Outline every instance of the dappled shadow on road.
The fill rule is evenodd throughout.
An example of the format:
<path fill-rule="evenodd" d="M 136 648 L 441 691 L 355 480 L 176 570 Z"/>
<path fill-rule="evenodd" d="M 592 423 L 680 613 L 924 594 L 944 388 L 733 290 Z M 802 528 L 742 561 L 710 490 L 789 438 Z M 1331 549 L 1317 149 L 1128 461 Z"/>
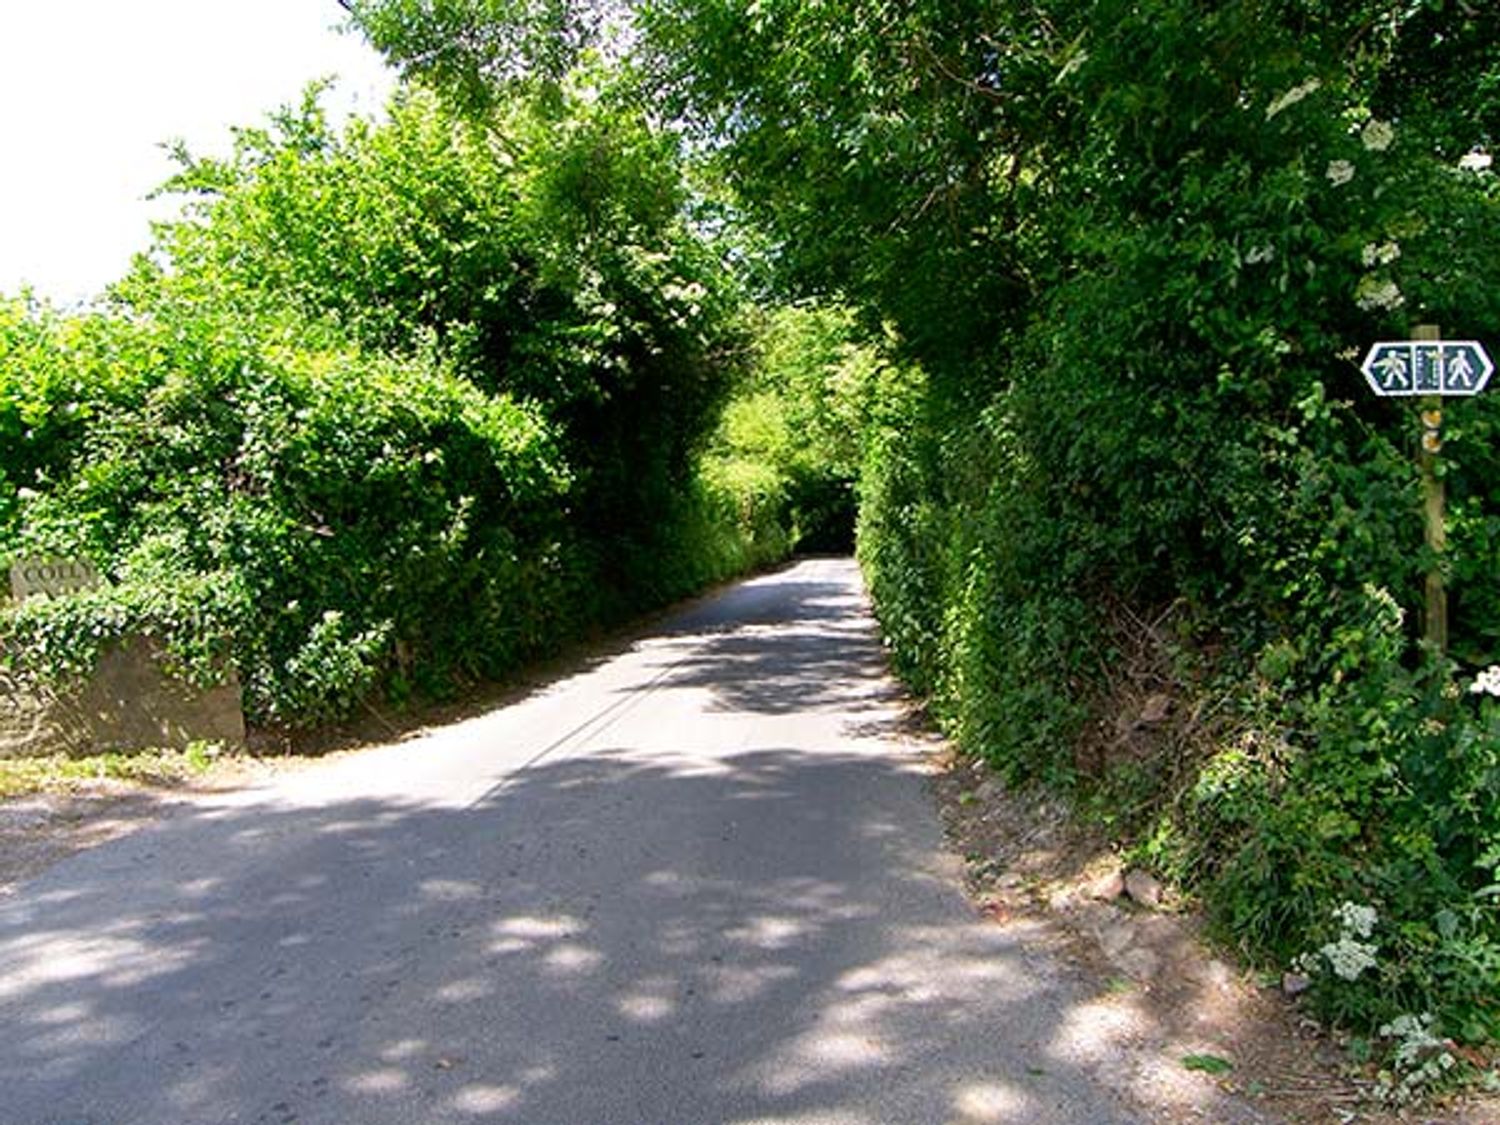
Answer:
<path fill-rule="evenodd" d="M 521 707 L 353 759 L 310 784 L 190 806 L 157 828 L 71 860 L 0 904 L 0 1119 L 10 1123 L 415 1122 L 471 1121 L 629 1125 L 766 1122 L 866 1125 L 942 1122 L 1096 1123 L 1139 1120 L 1112 1092 L 1129 1087 L 1126 1026 L 1027 945 L 1028 928 L 982 922 L 960 896 L 914 757 L 889 741 L 901 710 L 849 564 L 826 562 L 739 586 L 668 617 L 624 656 L 537 692 Z M 1247 1119 L 1212 1101 L 1199 1108 L 1218 1122 Z M 366 796 L 328 795 L 341 778 Z"/>
<path fill-rule="evenodd" d="M 975 1121 L 1096 1122 L 1132 1119 L 1098 1083 L 1100 1062 L 1081 1053 L 1070 1020 L 1082 1001 L 1000 928 L 965 918 L 948 877 L 933 866 L 932 841 L 910 836 L 910 764 L 767 749 L 725 758 L 643 762 L 622 751 L 535 766 L 465 810 L 354 800 L 314 810 L 256 806 L 203 811 L 74 862 L 0 909 L 0 1014 L 9 1030 L 0 1057 L 7 1121 L 170 1121 L 881 1122 Z M 272 850 L 279 862 L 230 884 L 252 849 Z M 131 908 L 106 912 L 113 886 L 128 877 L 138 889 Z M 827 807 L 854 799 L 857 813 L 831 820 Z M 875 869 L 884 878 L 851 880 L 848 871 Z M 156 860 L 170 849 L 175 876 Z"/>
<path fill-rule="evenodd" d="M 426 704 L 408 711 L 388 711 L 371 706 L 347 723 L 314 731 L 256 733 L 252 740 L 259 754 L 295 753 L 306 757 L 421 736 L 430 731 L 477 718 L 552 690 L 559 681 L 587 674 L 644 645 L 664 645 L 668 654 L 705 641 L 710 653 L 683 661 L 681 677 L 671 683 L 687 686 L 723 676 L 720 710 L 731 710 L 741 699 L 753 710 L 786 715 L 802 704 L 861 700 L 854 678 L 884 673 L 885 663 L 879 638 L 857 584 L 851 586 L 853 560 L 825 558 L 797 562 L 640 619 L 627 628 L 567 646 L 559 656 L 536 663 L 506 680 L 473 685 L 461 700 Z M 806 577 L 788 580 L 788 572 Z"/>
<path fill-rule="evenodd" d="M 764 591 L 750 583 L 702 610 L 681 615 L 663 635 L 679 642 L 666 650 L 671 663 L 661 685 L 667 688 L 700 687 L 710 693 L 714 711 L 782 715 L 838 709 L 851 721 L 869 721 L 868 711 L 894 706 L 901 694 L 886 673 L 886 657 L 867 604 L 856 588 L 835 573 L 829 580 L 771 584 Z"/>
<path fill-rule="evenodd" d="M 866 604 L 851 576 L 858 575 L 851 560 L 804 560 L 786 572 L 775 572 L 739 584 L 662 617 L 652 630 L 654 635 L 665 636 L 711 632 L 726 629 L 784 624 L 833 615 L 845 618 L 864 614 Z"/>
<path fill-rule="evenodd" d="M 665 687 L 702 687 L 712 693 L 714 710 L 782 715 L 837 707 L 852 718 L 869 709 L 892 706 L 900 697 L 894 685 L 883 677 L 886 659 L 873 632 L 857 620 L 832 618 L 777 626 L 756 627 L 697 638 L 690 654 L 675 663 Z"/>

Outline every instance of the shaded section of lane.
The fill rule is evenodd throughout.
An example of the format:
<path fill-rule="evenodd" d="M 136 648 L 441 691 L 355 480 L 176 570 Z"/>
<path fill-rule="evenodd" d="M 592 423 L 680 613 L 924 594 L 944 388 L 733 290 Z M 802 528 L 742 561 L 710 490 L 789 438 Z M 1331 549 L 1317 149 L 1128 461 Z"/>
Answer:
<path fill-rule="evenodd" d="M 688 754 L 662 767 L 610 752 L 538 767 L 489 802 L 462 812 L 349 801 L 320 811 L 255 809 L 176 825 L 136 858 L 135 906 L 101 920 L 96 906 L 128 872 L 102 854 L 36 908 L 35 927 L 0 944 L 7 965 L 34 968 L 5 987 L 7 1121 L 460 1120 L 472 1111 L 522 1121 L 649 1121 L 792 1120 L 923 1121 L 977 1084 L 1000 1087 L 1035 1120 L 1112 1120 L 1066 1110 L 1048 1040 L 1060 1015 L 1047 973 L 991 928 L 953 920 L 951 893 L 941 876 L 908 866 L 904 797 L 911 777 L 867 759 L 764 750 L 707 763 Z M 155 878 L 147 874 L 160 846 L 190 850 L 195 872 L 234 871 L 244 849 L 265 848 L 276 861 L 230 877 Z M 1000 1027 L 1025 1067 L 1002 1077 L 986 1044 Z M 849 864 L 891 866 L 887 879 L 849 882 Z M 859 801 L 857 815 L 830 817 L 827 809 Z"/>
<path fill-rule="evenodd" d="M 1133 1120 L 1067 1030 L 1084 1001 L 1019 932 L 977 922 L 955 888 L 915 759 L 889 736 L 899 712 L 848 565 L 824 562 L 737 588 L 697 607 L 627 653 L 499 715 L 331 768 L 322 779 L 199 810 L 64 865 L 0 906 L 1 1119 L 10 1122 L 905 1122 L 964 1121 L 1103 1122 Z"/>

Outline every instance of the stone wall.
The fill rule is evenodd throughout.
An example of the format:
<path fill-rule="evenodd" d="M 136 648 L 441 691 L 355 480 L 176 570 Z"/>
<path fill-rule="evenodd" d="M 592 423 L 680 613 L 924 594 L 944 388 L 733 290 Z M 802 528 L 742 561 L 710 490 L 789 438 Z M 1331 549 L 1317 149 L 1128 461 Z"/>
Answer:
<path fill-rule="evenodd" d="M 207 690 L 193 688 L 163 672 L 148 639 L 134 637 L 104 652 L 91 679 L 67 693 L 22 691 L 0 683 L 0 757 L 36 756 L 59 753 L 74 755 L 106 751 L 130 751 L 154 748 L 182 748 L 197 740 L 241 745 L 246 737 L 238 680 Z"/>

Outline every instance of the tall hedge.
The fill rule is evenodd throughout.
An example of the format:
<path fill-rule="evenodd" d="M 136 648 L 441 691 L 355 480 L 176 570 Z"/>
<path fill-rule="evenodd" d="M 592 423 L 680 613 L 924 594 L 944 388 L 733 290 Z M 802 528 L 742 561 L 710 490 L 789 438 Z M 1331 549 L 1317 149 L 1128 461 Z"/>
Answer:
<path fill-rule="evenodd" d="M 426 94 L 403 93 L 386 121 L 331 129 L 314 92 L 261 128 L 240 130 L 229 159 L 182 158 L 182 171 L 168 187 L 188 204 L 98 309 L 68 317 L 12 300 L 0 312 L 0 559 L 37 552 L 88 557 L 110 581 L 104 592 L 0 615 L 0 658 L 15 676 L 59 676 L 80 671 L 102 643 L 129 631 L 158 635 L 189 672 L 205 678 L 235 668 L 253 721 L 305 725 L 344 717 L 366 700 L 445 692 L 474 677 L 496 676 L 578 634 L 775 556 L 787 541 L 747 522 L 733 487 L 700 476 L 699 457 L 741 361 L 738 295 L 711 245 L 690 227 L 676 146 L 600 84 L 584 84 L 546 105 L 518 100 L 495 106 L 483 121 L 457 119 Z"/>

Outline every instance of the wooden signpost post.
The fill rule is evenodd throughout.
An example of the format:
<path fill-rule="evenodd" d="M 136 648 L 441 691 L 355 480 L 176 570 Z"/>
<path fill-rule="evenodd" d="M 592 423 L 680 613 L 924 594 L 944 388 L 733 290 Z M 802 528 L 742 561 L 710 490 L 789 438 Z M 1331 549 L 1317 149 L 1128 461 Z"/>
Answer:
<path fill-rule="evenodd" d="M 1422 432 L 1419 460 L 1422 484 L 1426 542 L 1435 560 L 1426 577 L 1425 639 L 1441 653 L 1446 651 L 1448 640 L 1447 596 L 1440 564 L 1446 547 L 1444 483 L 1437 469 L 1442 447 L 1443 396 L 1472 396 L 1483 390 L 1495 368 L 1483 345 L 1476 341 L 1443 341 L 1438 326 L 1423 325 L 1415 327 L 1412 340 L 1375 343 L 1370 349 L 1361 368 L 1374 393 L 1383 397 L 1419 397 Z"/>

